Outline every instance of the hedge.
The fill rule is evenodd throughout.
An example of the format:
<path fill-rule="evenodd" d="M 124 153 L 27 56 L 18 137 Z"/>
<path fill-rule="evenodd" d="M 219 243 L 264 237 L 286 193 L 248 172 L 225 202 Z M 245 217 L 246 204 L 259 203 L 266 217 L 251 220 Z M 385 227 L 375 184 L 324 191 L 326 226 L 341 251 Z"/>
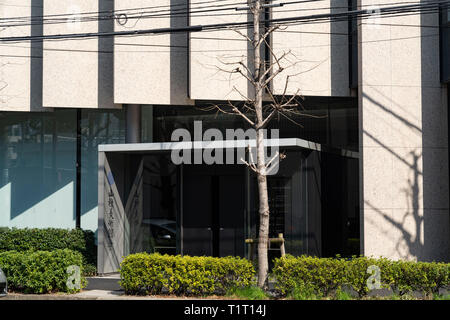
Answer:
<path fill-rule="evenodd" d="M 120 284 L 125 290 L 126 294 L 159 294 L 164 293 L 180 295 L 192 295 L 225 294 L 229 289 L 237 287 L 245 287 L 251 285 L 255 272 L 253 266 L 250 261 L 236 257 L 227 257 L 223 258 L 205 257 L 175 256 L 156 254 L 139 253 L 127 256 L 121 263 L 120 274 L 121 279 Z"/>
<path fill-rule="evenodd" d="M 95 243 L 95 236 L 93 232 L 89 230 L 73 229 L 72 230 L 51 228 L 41 229 L 36 228 L 30 229 L 4 228 L 0 228 L 0 252 L 7 251 L 52 251 L 58 249 L 69 249 L 79 252 L 83 257 L 83 263 L 85 267 L 85 273 L 91 274 L 96 272 L 97 258 L 97 249 Z"/>
<path fill-rule="evenodd" d="M 79 266 L 82 273 L 82 255 L 78 252 L 67 249 L 58 249 L 53 251 L 26 251 L 22 252 L 12 251 L 7 251 L 0 254 L 0 267 L 6 275 L 8 282 L 8 289 L 15 292 L 34 293 L 66 292 L 70 293 L 77 292 L 86 285 L 86 280 L 82 275 L 80 279 L 80 288 L 69 288 L 67 284 L 69 277 L 73 275 L 66 269 L 70 266 Z"/>
<path fill-rule="evenodd" d="M 287 257 L 275 259 L 274 266 L 272 273 L 276 280 L 276 287 L 283 295 L 291 292 L 297 287 L 301 287 L 306 284 L 322 295 L 326 295 L 347 285 L 354 289 L 361 297 L 368 293 L 367 280 L 371 275 L 368 271 L 368 266 L 375 265 L 380 269 L 381 288 L 392 288 L 400 294 L 404 294 L 413 291 L 419 291 L 429 295 L 436 292 L 442 287 L 450 285 L 450 264 L 404 261 L 394 261 L 383 258 L 355 257 L 351 259 L 335 258 L 321 258 L 305 256 L 296 257 L 288 256 Z"/>

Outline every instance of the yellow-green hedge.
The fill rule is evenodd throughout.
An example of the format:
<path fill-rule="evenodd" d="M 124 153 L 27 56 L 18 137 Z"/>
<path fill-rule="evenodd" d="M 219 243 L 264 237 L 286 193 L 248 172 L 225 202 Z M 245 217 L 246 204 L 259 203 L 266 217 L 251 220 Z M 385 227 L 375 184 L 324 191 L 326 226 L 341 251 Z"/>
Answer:
<path fill-rule="evenodd" d="M 245 259 L 234 257 L 217 258 L 211 257 L 205 257 L 175 256 L 156 254 L 139 253 L 127 256 L 121 264 L 120 273 L 121 280 L 120 284 L 125 290 L 126 294 L 159 294 L 164 293 L 180 295 L 190 295 L 223 294 L 229 289 L 236 287 L 251 286 L 255 271 L 251 263 Z"/>
<path fill-rule="evenodd" d="M 67 249 L 57 249 L 52 251 L 25 251 L 21 252 L 13 251 L 0 252 L 0 267 L 6 275 L 8 283 L 8 289 L 15 292 L 34 293 L 38 294 L 56 292 L 63 292 L 74 293 L 86 286 L 86 279 L 80 274 L 80 288 L 68 288 L 68 281 L 73 274 L 69 274 L 67 269 L 71 266 L 75 266 L 80 267 L 80 271 L 83 272 L 83 262 L 82 255 L 78 252 Z"/>
<path fill-rule="evenodd" d="M 352 259 L 334 258 L 321 258 L 305 256 L 296 257 L 288 256 L 284 258 L 276 259 L 273 271 L 276 281 L 277 288 L 284 294 L 292 292 L 295 288 L 307 285 L 322 295 L 328 295 L 331 291 L 339 289 L 344 285 L 350 285 L 361 297 L 368 293 L 367 281 L 371 274 L 367 272 L 369 266 L 374 265 L 378 267 L 380 271 L 381 288 L 392 287 L 401 294 L 413 291 L 420 291 L 426 294 L 437 292 L 439 288 L 450 285 L 450 264 L 403 261 L 394 261 L 383 258 L 378 259 L 366 257 L 356 257 Z"/>

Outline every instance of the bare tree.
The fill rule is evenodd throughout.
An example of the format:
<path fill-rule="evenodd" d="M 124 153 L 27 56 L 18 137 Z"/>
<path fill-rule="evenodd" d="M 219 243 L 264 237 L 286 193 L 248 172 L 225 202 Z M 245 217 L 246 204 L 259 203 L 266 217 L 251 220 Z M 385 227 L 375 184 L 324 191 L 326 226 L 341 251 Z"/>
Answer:
<path fill-rule="evenodd" d="M 290 50 L 277 55 L 272 48 L 269 40 L 272 33 L 285 27 L 280 25 L 268 25 L 261 21 L 265 7 L 262 0 L 254 0 L 249 3 L 249 9 L 253 19 L 253 34 L 249 36 L 237 29 L 232 29 L 251 42 L 252 60 L 253 66 L 248 66 L 245 60 L 233 61 L 218 61 L 226 67 L 217 67 L 220 71 L 232 74 L 238 74 L 246 79 L 251 86 L 253 93 L 253 97 L 247 97 L 244 93 L 234 86 L 233 88 L 244 100 L 243 106 L 229 101 L 225 104 L 212 106 L 222 112 L 238 115 L 244 119 L 256 132 L 256 163 L 243 161 L 256 173 L 257 177 L 259 200 L 259 218 L 258 257 L 258 286 L 264 289 L 267 285 L 268 266 L 269 217 L 270 213 L 267 183 L 267 177 L 270 165 L 278 156 L 282 159 L 284 155 L 277 153 L 273 159 L 266 159 L 264 144 L 264 130 L 272 119 L 276 116 L 281 116 L 299 125 L 294 119 L 292 115 L 305 115 L 300 110 L 299 89 L 293 94 L 288 94 L 288 85 L 290 77 L 300 74 L 283 75 L 285 79 L 283 92 L 276 94 L 273 88 L 273 80 L 287 69 L 300 62 Z M 263 59 L 261 53 L 262 46 L 267 52 L 269 59 Z M 294 57 L 294 61 L 290 61 L 289 57 Z"/>

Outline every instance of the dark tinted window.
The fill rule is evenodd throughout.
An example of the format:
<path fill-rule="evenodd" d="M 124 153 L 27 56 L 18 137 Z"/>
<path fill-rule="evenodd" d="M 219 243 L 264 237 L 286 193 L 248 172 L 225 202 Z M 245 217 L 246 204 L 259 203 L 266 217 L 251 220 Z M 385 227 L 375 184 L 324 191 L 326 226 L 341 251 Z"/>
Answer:
<path fill-rule="evenodd" d="M 268 129 L 276 128 L 280 130 L 280 138 L 299 138 L 341 149 L 358 150 L 358 120 L 357 99 L 351 97 L 347 98 L 327 97 L 304 97 L 299 101 L 301 106 L 297 111 L 286 116 L 279 115 L 271 120 Z M 212 127 L 221 130 L 225 138 L 225 129 L 234 129 L 241 128 L 245 130 L 249 128 L 249 124 L 238 115 L 225 114 L 210 107 L 207 103 L 194 107 L 178 107 L 154 106 L 154 142 L 164 142 L 171 141 L 172 132 L 178 128 L 187 128 L 193 137 L 194 121 L 202 121 L 202 132 Z"/>

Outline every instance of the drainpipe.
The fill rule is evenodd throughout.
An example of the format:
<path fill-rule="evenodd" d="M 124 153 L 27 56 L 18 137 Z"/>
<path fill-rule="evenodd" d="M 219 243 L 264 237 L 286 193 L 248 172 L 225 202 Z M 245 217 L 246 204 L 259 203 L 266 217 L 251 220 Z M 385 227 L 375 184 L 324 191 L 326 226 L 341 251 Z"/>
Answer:
<path fill-rule="evenodd" d="M 141 143 L 141 106 L 137 104 L 130 104 L 125 106 L 126 108 L 126 143 Z"/>

